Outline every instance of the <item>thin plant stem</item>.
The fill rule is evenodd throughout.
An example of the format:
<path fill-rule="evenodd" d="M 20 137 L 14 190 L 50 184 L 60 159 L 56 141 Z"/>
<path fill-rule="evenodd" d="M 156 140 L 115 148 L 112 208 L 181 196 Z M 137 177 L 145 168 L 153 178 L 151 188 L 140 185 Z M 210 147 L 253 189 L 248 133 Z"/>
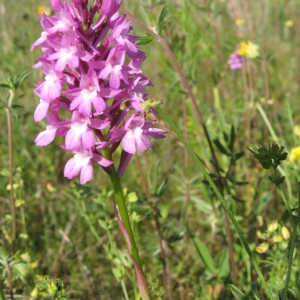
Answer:
<path fill-rule="evenodd" d="M 260 104 L 261 103 L 257 103 L 256 106 L 264 121 L 273 139 L 276 143 L 279 143 L 279 139 L 275 133 L 275 131 L 273 129 L 272 125 L 271 125 L 267 116 L 265 112 Z"/>
<path fill-rule="evenodd" d="M 125 300 L 129 300 L 129 299 L 126 287 L 124 280 L 122 280 L 121 283 L 122 288 L 125 298 Z"/>
<path fill-rule="evenodd" d="M 170 291 L 171 281 L 170 283 L 170 278 L 168 275 L 167 266 L 168 262 L 166 258 L 164 243 L 163 237 L 161 232 L 159 220 L 158 215 L 157 199 L 155 198 L 153 202 L 153 215 L 155 223 L 155 226 L 159 243 L 160 250 L 160 254 L 163 267 L 163 279 L 166 297 L 167 300 L 171 300 Z M 135 155 L 135 158 L 139 172 L 139 173 L 141 177 L 143 187 L 146 195 L 149 200 L 151 197 L 150 191 L 147 182 L 145 175 L 143 171 L 142 166 L 139 159 L 137 155 Z"/>
<path fill-rule="evenodd" d="M 139 171 L 139 175 L 140 174 L 143 187 L 143 188 L 148 199 L 149 199 L 151 195 L 150 194 L 149 188 L 147 182 L 144 172 L 143 172 L 141 163 L 139 158 L 138 155 L 135 155 L 135 160 Z"/>
<path fill-rule="evenodd" d="M 284 193 L 280 187 L 279 189 L 279 193 L 288 211 L 290 216 L 292 216 L 292 213 L 288 202 L 286 198 Z"/>
<path fill-rule="evenodd" d="M 12 89 L 10 89 L 9 92 L 8 104 L 6 108 L 5 108 L 7 119 L 8 141 L 9 164 L 9 170 L 10 192 L 10 202 L 12 218 L 12 251 L 11 249 L 12 255 L 13 255 L 15 251 L 16 235 L 16 209 L 14 195 L 14 185 L 13 187 L 14 179 L 14 175 L 13 154 L 13 142 L 12 121 L 11 110 L 12 106 L 12 102 L 14 97 L 14 93 Z"/>
<path fill-rule="evenodd" d="M 297 238 L 297 228 L 299 223 L 300 213 L 300 181 L 298 184 L 298 204 L 297 215 L 295 216 L 291 214 L 292 222 L 292 235 L 291 239 L 289 252 L 288 257 L 288 265 L 285 285 L 283 293 L 283 298 L 281 299 L 285 300 L 289 298 L 287 298 L 288 291 L 289 281 L 290 283 L 291 272 L 293 260 L 293 256 Z"/>
<path fill-rule="evenodd" d="M 262 68 L 264 76 L 265 82 L 265 94 L 266 100 L 269 100 L 270 94 L 269 89 L 270 91 L 270 83 L 268 71 L 266 61 L 264 58 L 262 61 Z"/>
<path fill-rule="evenodd" d="M 171 280 L 169 275 L 168 277 L 167 265 L 168 263 L 165 252 L 164 242 L 160 227 L 159 219 L 158 218 L 158 214 L 157 201 L 155 198 L 153 206 L 153 212 L 156 229 L 159 242 L 160 250 L 160 254 L 163 267 L 163 279 L 165 291 L 165 295 L 167 300 L 171 300 L 172 298 L 170 292 Z"/>
<path fill-rule="evenodd" d="M 219 55 L 223 63 L 225 60 L 222 49 L 221 45 L 220 38 L 218 30 L 216 21 L 214 18 L 213 14 L 209 5 L 208 1 L 205 1 L 205 5 L 207 13 L 209 17 L 210 23 L 213 30 L 214 35 L 216 43 L 216 51 Z"/>
<path fill-rule="evenodd" d="M 109 174 L 111 182 L 113 186 L 114 194 L 116 203 L 118 207 L 121 219 L 129 237 L 131 245 L 131 255 L 138 265 L 142 271 L 142 267 L 140 258 L 138 250 L 136 244 L 132 229 L 124 196 L 120 181 L 120 179 L 116 171 L 114 166 L 113 165 L 110 167 L 111 173 Z"/>
<path fill-rule="evenodd" d="M 231 233 L 230 228 L 230 223 L 228 214 L 225 209 L 224 211 L 225 223 L 225 227 L 226 233 L 230 232 L 230 234 L 227 234 L 227 241 L 229 254 L 229 258 L 230 268 L 232 271 L 232 279 L 234 284 L 236 285 L 237 283 L 237 276 L 238 278 L 237 270 L 235 265 L 234 256 L 233 242 Z"/>
<path fill-rule="evenodd" d="M 89 218 L 86 214 L 85 211 L 86 211 L 85 209 L 85 205 L 83 201 L 82 203 L 82 207 L 80 208 L 79 204 L 77 205 L 79 209 L 80 210 L 84 213 L 82 214 L 88 225 L 93 235 L 97 241 L 97 242 L 101 244 L 103 242 L 94 226 L 93 225 Z"/>
<path fill-rule="evenodd" d="M 275 299 L 271 291 L 253 254 L 245 238 L 240 226 L 236 220 L 233 213 L 230 208 L 226 201 L 211 177 L 203 164 L 196 154 L 193 148 L 184 138 L 181 132 L 165 112 L 158 106 L 156 109 L 162 118 L 167 122 L 168 122 L 172 129 L 177 135 L 181 141 L 188 150 L 190 154 L 193 158 L 214 192 L 228 215 L 243 246 L 247 253 L 258 276 L 264 289 L 266 294 L 270 300 Z"/>
<path fill-rule="evenodd" d="M 10 296 L 11 300 L 14 300 L 13 283 L 11 264 L 10 263 L 9 258 L 6 258 L 6 263 L 7 273 L 9 289 Z"/>

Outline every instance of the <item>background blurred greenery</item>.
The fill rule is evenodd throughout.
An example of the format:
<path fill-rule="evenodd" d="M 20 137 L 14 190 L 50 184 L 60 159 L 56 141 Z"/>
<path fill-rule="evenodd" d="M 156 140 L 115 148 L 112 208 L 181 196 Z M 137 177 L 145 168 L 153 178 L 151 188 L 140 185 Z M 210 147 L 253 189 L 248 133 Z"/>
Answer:
<path fill-rule="evenodd" d="M 164 5 L 168 8 L 167 23 L 162 33 L 188 80 L 212 137 L 217 139 L 233 124 L 236 130 L 235 152 L 245 151 L 245 155 L 235 166 L 234 175 L 237 180 L 248 181 L 248 185 L 234 186 L 234 194 L 239 201 L 232 201 L 232 207 L 253 250 L 261 242 L 256 232 L 266 230 L 268 225 L 276 219 L 280 225 L 277 230 L 285 226 L 290 227 L 290 221 L 277 189 L 266 178 L 267 174 L 254 159 L 248 149 L 274 141 L 256 105 L 262 106 L 280 142 L 288 150 L 299 145 L 299 136 L 294 134 L 294 126 L 299 124 L 300 4 L 298 0 L 259 1 L 237 0 L 137 0 L 124 2 L 123 6 L 135 17 L 153 28 Z M 51 293 L 44 276 L 61 279 L 66 288 L 69 284 L 68 299 L 124 299 L 127 292 L 129 300 L 138 298 L 130 263 L 124 255 L 126 248 L 114 217 L 110 187 L 104 172 L 98 170 L 93 181 L 84 187 L 63 178 L 63 167 L 69 156 L 60 149 L 61 140 L 57 140 L 45 149 L 34 146 L 34 139 L 44 125 L 34 123 L 33 114 L 39 100 L 33 92 L 34 86 L 42 75 L 40 71 L 30 69 L 40 54 L 38 48 L 30 53 L 30 46 L 40 35 L 41 29 L 38 19 L 38 5 L 50 6 L 48 1 L 26 0 L 13 1 L 1 0 L 0 5 L 0 81 L 32 70 L 31 74 L 17 91 L 13 111 L 14 175 L 17 210 L 17 251 L 14 257 L 10 257 L 11 225 L 8 184 L 9 178 L 8 142 L 5 111 L 1 109 L 0 154 L 0 192 L 1 250 L 0 283 L 4 293 L 8 294 L 9 286 L 6 262 L 8 258 L 14 262 L 13 273 L 14 292 L 26 299 L 45 299 Z M 233 282 L 229 266 L 223 212 L 193 161 L 165 123 L 158 118 L 158 124 L 170 131 L 166 140 L 154 141 L 153 150 L 133 160 L 122 179 L 128 195 L 130 212 L 149 283 L 156 299 L 233 299 L 228 284 Z M 142 69 L 152 81 L 154 86 L 148 90 L 149 96 L 163 101 L 162 107 L 182 131 L 209 169 L 211 156 L 184 89 L 167 53 L 157 41 L 140 47 L 148 55 Z M 265 253 L 256 255 L 271 286 L 278 289 L 283 287 L 286 268 L 287 249 L 276 244 Z M 245 69 L 235 72 L 230 70 L 226 60 L 242 40 L 250 40 L 259 46 L 260 56 Z M 246 293 L 253 293 L 256 276 L 237 238 L 233 233 L 236 266 L 238 271 L 238 287 Z M 284 184 L 282 192 L 287 193 L 291 208 L 296 204 L 299 162 L 283 162 L 283 167 L 291 189 Z M 299 299 L 299 269 L 294 261 L 290 299 Z M 161 261 L 155 214 L 158 213 L 166 261 L 164 268 Z M 214 267 L 212 271 L 208 258 L 202 258 L 193 238 L 200 238 L 212 259 Z M 7 89 L 0 89 L 1 108 L 6 105 Z M 219 163 L 225 170 L 229 159 L 219 152 Z M 133 22 L 134 34 L 144 34 L 143 29 Z M 163 269 L 167 272 L 167 284 L 163 279 Z M 164 295 L 163 288 L 166 284 L 170 291 Z M 258 288 L 261 299 L 266 299 L 264 293 Z M 152 196 L 147 195 L 147 184 Z M 143 182 L 143 177 L 148 178 L 148 183 Z"/>

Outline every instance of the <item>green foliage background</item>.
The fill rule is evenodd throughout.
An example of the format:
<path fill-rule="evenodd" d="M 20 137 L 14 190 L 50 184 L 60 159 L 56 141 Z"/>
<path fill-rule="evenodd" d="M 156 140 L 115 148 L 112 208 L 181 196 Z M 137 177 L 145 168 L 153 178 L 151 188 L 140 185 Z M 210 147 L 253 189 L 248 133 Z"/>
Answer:
<path fill-rule="evenodd" d="M 156 28 L 173 52 L 192 89 L 212 139 L 224 145 L 231 128 L 235 127 L 234 154 L 245 152 L 244 156 L 233 164 L 233 170 L 228 171 L 234 180 L 229 185 L 230 191 L 225 195 L 274 294 L 284 287 L 288 252 L 288 240 L 275 243 L 269 238 L 268 225 L 276 219 L 279 224 L 276 234 L 285 226 L 292 230 L 287 208 L 281 198 L 285 195 L 291 209 L 296 207 L 299 175 L 299 161 L 284 161 L 281 166 L 286 178 L 279 191 L 267 178 L 268 174 L 246 148 L 256 149 L 259 144 L 268 145 L 276 141 L 288 151 L 299 145 L 299 137 L 294 134 L 294 126 L 299 124 L 300 4 L 298 0 L 266 0 L 262 1 L 232 0 L 137 0 L 124 2 L 123 7 L 152 30 L 158 22 L 162 28 Z M 59 139 L 46 148 L 37 148 L 33 141 L 45 124 L 35 124 L 33 114 L 39 100 L 32 91 L 41 75 L 40 71 L 30 69 L 40 55 L 39 50 L 30 51 L 31 44 L 40 36 L 41 28 L 39 24 L 37 10 L 39 5 L 49 6 L 48 1 L 26 0 L 13 1 L 3 0 L 0 4 L 0 82 L 31 70 L 31 74 L 16 92 L 13 111 L 14 173 L 18 236 L 15 255 L 11 258 L 11 216 L 9 200 L 9 162 L 7 146 L 8 141 L 5 110 L 7 90 L 1 87 L 0 134 L 0 237 L 0 300 L 9 290 L 7 261 L 12 264 L 14 293 L 28 299 L 49 299 L 56 287 L 67 288 L 67 299 L 127 299 L 139 299 L 131 263 L 124 254 L 127 250 L 114 215 L 111 190 L 108 178 L 102 170 L 96 170 L 94 181 L 83 187 L 75 179 L 72 183 L 63 177 L 63 167 L 69 156 L 60 149 Z M 126 191 L 130 213 L 149 284 L 155 299 L 232 299 L 234 295 L 243 299 L 267 299 L 247 256 L 232 227 L 234 256 L 238 277 L 234 287 L 229 263 L 228 242 L 223 209 L 192 159 L 167 123 L 158 117 L 158 124 L 169 131 L 167 139 L 153 142 L 153 150 L 132 160 L 121 181 Z M 154 87 L 148 90 L 149 96 L 163 101 L 161 107 L 181 130 L 207 168 L 212 173 L 211 155 L 201 127 L 195 116 L 193 107 L 168 54 L 159 42 L 154 40 L 140 48 L 148 54 L 142 70 L 152 80 Z M 259 45 L 260 56 L 240 71 L 232 72 L 227 63 L 229 56 L 244 39 Z M 289 299 L 299 299 L 299 249 L 294 254 Z M 215 145 L 221 170 L 225 171 L 232 160 Z M 269 248 L 267 252 L 259 254 L 254 250 L 263 240 L 257 236 L 257 231 L 264 232 Z M 145 34 L 144 29 L 134 22 L 134 34 Z M 259 107 L 263 110 L 274 132 L 272 136 Z M 157 219 L 162 233 L 162 246 L 158 240 Z M 161 248 L 165 254 L 164 265 L 161 260 Z M 163 278 L 163 271 L 167 272 L 167 283 Z"/>

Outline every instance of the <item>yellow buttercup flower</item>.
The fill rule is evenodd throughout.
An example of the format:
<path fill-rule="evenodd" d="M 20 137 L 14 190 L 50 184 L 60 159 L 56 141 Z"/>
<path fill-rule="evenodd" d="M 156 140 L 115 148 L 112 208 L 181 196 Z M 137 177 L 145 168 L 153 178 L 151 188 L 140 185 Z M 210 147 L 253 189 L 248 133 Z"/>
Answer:
<path fill-rule="evenodd" d="M 300 158 L 300 146 L 293 148 L 290 153 L 289 157 L 289 161 L 291 162 L 299 158 Z"/>

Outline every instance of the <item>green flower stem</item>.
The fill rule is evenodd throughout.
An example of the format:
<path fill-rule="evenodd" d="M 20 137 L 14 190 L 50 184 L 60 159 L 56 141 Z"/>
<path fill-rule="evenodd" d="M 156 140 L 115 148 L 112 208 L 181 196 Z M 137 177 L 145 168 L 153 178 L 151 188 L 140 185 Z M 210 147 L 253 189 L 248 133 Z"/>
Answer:
<path fill-rule="evenodd" d="M 131 226 L 131 225 L 125 200 L 119 177 L 115 169 L 114 165 L 113 165 L 111 166 L 110 167 L 111 173 L 109 174 L 111 182 L 112 182 L 114 192 L 115 200 L 117 204 L 122 222 L 128 234 L 131 244 L 132 248 L 131 249 L 131 255 L 138 265 L 142 272 L 142 267 L 140 258 Z"/>
<path fill-rule="evenodd" d="M 14 169 L 13 162 L 14 164 L 13 157 L 13 141 L 12 122 L 12 118 L 11 113 L 12 103 L 14 96 L 14 91 L 11 89 L 9 89 L 9 93 L 8 104 L 6 108 L 5 109 L 7 117 L 8 139 L 9 164 L 9 168 L 10 190 L 10 202 L 11 206 L 12 222 L 12 253 L 13 255 L 15 251 L 16 235 L 17 230 L 16 225 L 16 209 L 14 195 Z"/>
<path fill-rule="evenodd" d="M 297 216 L 295 216 L 292 214 L 291 213 L 292 223 L 292 230 L 290 246 L 289 253 L 288 261 L 288 265 L 286 279 L 285 285 L 283 293 L 283 298 L 281 299 L 285 300 L 287 299 L 288 289 L 291 273 L 292 266 L 293 260 L 293 255 L 296 243 L 297 237 L 297 227 L 299 223 L 300 213 L 300 181 L 298 184 L 298 205 Z"/>
<path fill-rule="evenodd" d="M 218 199 L 227 213 L 238 235 L 240 240 L 244 247 L 261 282 L 265 290 L 266 296 L 267 294 L 268 299 L 275 299 L 271 291 L 268 286 L 268 285 L 250 248 L 242 232 L 241 228 L 237 222 L 229 206 L 224 198 L 218 189 L 216 185 L 195 152 L 193 148 L 184 138 L 180 131 L 177 127 L 169 117 L 159 106 L 155 108 L 159 114 L 164 120 L 168 122 L 171 128 L 177 135 L 180 140 L 184 145 L 190 154 L 195 160 L 199 168 L 215 193 Z"/>

